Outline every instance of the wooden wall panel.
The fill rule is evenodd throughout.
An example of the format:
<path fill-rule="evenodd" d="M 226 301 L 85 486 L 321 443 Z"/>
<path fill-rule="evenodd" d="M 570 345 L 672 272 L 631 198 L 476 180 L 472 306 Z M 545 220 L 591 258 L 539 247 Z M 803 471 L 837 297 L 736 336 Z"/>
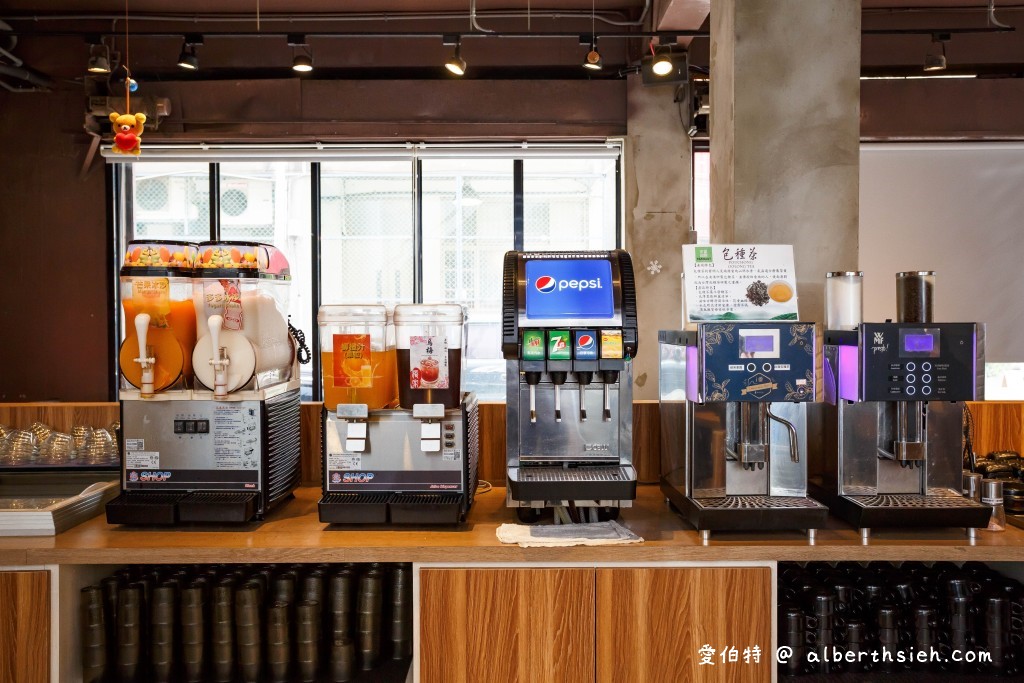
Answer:
<path fill-rule="evenodd" d="M 1013 450 L 1024 453 L 1024 402 L 972 402 L 968 404 L 975 422 L 974 450 L 980 457 L 996 450 Z"/>
<path fill-rule="evenodd" d="M 302 460 L 301 465 L 301 483 L 305 486 L 321 487 L 322 470 L 321 444 L 322 434 L 322 402 L 302 403 L 300 415 Z"/>
<path fill-rule="evenodd" d="M 0 403 L 0 424 L 26 429 L 35 421 L 40 421 L 60 431 L 69 432 L 74 425 L 84 424 L 95 427 L 107 427 L 113 422 L 119 419 L 119 405 L 115 402 L 108 403 Z"/>
<path fill-rule="evenodd" d="M 50 604 L 49 571 L 5 571 L 0 573 L 0 683 L 46 683 L 49 679 Z"/>
<path fill-rule="evenodd" d="M 447 683 L 559 681 L 565 683 L 582 683 L 594 680 L 594 571 L 590 569 L 425 569 L 420 571 L 420 680 L 424 683 Z"/>
<path fill-rule="evenodd" d="M 771 655 L 771 573 L 768 567 L 714 568 L 621 568 L 597 570 L 597 680 L 601 683 L 628 683 L 634 681 L 726 681 L 733 683 L 770 681 L 773 665 Z M 715 649 L 714 665 L 700 665 L 700 648 L 706 644 Z M 723 663 L 717 653 L 728 647 L 737 647 L 739 661 Z M 760 647 L 760 663 L 744 662 L 744 648 Z"/>

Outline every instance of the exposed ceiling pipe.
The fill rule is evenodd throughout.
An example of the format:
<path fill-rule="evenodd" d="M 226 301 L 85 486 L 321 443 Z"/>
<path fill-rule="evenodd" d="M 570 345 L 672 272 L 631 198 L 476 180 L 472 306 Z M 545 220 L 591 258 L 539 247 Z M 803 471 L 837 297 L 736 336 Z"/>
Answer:
<path fill-rule="evenodd" d="M 52 80 L 44 75 L 25 67 L 17 67 L 5 64 L 0 64 L 0 76 L 7 76 L 27 83 L 38 89 L 51 89 L 55 83 Z M 24 92 L 24 89 L 15 88 L 11 91 L 19 91 Z"/>

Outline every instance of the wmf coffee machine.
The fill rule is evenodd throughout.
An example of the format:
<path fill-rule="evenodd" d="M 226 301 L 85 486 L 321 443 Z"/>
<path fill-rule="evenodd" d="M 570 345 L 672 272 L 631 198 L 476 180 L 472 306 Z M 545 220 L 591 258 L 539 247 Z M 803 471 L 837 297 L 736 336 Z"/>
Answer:
<path fill-rule="evenodd" d="M 324 395 L 323 428 L 323 495 L 318 505 L 321 523 L 457 524 L 463 521 L 475 498 L 479 445 L 477 401 L 472 393 L 463 394 L 460 387 L 464 325 L 462 306 L 449 304 L 408 304 L 395 307 L 392 325 L 385 305 L 322 305 L 319 315 Z"/>
<path fill-rule="evenodd" d="M 697 324 L 694 331 L 660 331 L 661 420 L 663 424 L 661 489 L 668 499 L 707 541 L 713 530 L 806 529 L 811 540 L 827 520 L 828 508 L 807 496 L 808 448 L 808 403 L 815 399 L 816 324 L 799 322 L 754 322 L 732 323 L 707 322 Z"/>
<path fill-rule="evenodd" d="M 106 506 L 107 521 L 114 524 L 173 524 L 179 522 L 244 522 L 262 518 L 271 507 L 289 497 L 300 479 L 300 432 L 299 378 L 295 349 L 285 315 L 290 279 L 289 265 L 283 254 L 270 245 L 236 242 L 182 243 L 132 242 L 121 271 L 121 294 L 126 334 L 120 349 L 122 450 L 122 494 Z"/>
<path fill-rule="evenodd" d="M 934 274 L 929 272 L 897 273 L 898 322 L 859 323 L 859 312 L 836 324 L 825 335 L 825 406 L 822 475 L 812 492 L 828 504 L 834 514 L 860 529 L 865 539 L 875 527 L 947 527 L 984 528 L 992 509 L 962 495 L 962 439 L 963 401 L 976 400 L 984 394 L 983 327 L 973 323 L 933 323 L 931 309 Z M 860 288 L 858 273 L 833 273 L 829 279 L 850 278 L 853 287 Z"/>
<path fill-rule="evenodd" d="M 632 359 L 638 349 L 635 289 L 631 258 L 624 250 L 595 252 L 509 252 L 505 254 L 503 289 L 503 352 L 506 359 L 507 505 L 516 508 L 521 521 L 535 521 L 544 507 L 572 506 L 583 511 L 583 518 L 596 521 L 599 509 L 612 517 L 635 500 L 636 472 L 632 465 Z"/>

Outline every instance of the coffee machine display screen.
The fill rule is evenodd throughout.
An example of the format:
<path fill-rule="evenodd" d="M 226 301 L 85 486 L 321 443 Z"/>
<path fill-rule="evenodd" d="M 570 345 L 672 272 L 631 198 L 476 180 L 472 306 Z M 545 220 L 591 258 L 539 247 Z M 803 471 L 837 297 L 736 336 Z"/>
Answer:
<path fill-rule="evenodd" d="M 606 260 L 582 259 L 548 260 L 526 261 L 526 317 L 533 320 L 546 319 L 608 320 L 615 316 L 611 261 Z"/>
<path fill-rule="evenodd" d="M 739 338 L 739 349 L 741 358 L 779 358 L 779 333 L 778 329 L 770 330 L 742 330 L 738 330 Z"/>
<path fill-rule="evenodd" d="M 900 340 L 900 357 L 912 358 L 917 357 L 938 357 L 940 352 L 939 335 L 939 330 L 911 329 L 901 329 L 899 334 Z"/>

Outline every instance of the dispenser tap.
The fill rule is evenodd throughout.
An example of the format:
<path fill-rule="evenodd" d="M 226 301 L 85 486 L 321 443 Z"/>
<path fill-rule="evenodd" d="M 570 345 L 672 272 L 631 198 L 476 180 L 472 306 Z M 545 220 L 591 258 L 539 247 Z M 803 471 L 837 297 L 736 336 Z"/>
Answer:
<path fill-rule="evenodd" d="M 227 375 L 230 362 L 227 356 L 225 348 L 220 346 L 220 334 L 223 324 L 223 318 L 218 315 L 212 315 L 208 319 L 212 348 L 212 357 L 209 363 L 214 369 L 214 400 L 227 398 Z"/>
<path fill-rule="evenodd" d="M 603 389 L 603 421 L 611 421 L 612 418 L 610 402 L 610 385 L 618 381 L 618 371 L 602 371 Z"/>
<path fill-rule="evenodd" d="M 140 397 L 147 398 L 154 396 L 154 388 L 155 374 L 154 370 L 155 360 L 152 347 L 147 345 L 147 337 L 151 319 L 150 314 L 142 313 L 136 316 L 135 323 L 139 347 L 139 357 L 135 358 L 135 362 L 140 363 L 141 371 Z"/>
<path fill-rule="evenodd" d="M 420 439 L 420 450 L 425 453 L 435 453 L 441 451 L 441 422 L 445 416 L 445 406 L 441 404 L 413 404 L 413 418 L 421 420 Z"/>
<path fill-rule="evenodd" d="M 797 431 L 794 425 L 789 421 L 771 412 L 770 408 L 767 408 L 767 417 L 781 424 L 787 429 L 789 437 L 790 454 L 791 462 L 796 463 L 800 462 Z"/>
<path fill-rule="evenodd" d="M 549 374 L 554 390 L 554 402 L 555 422 L 561 422 L 561 415 L 560 392 L 561 386 L 565 383 L 567 376 L 567 372 L 550 372 Z"/>
<path fill-rule="evenodd" d="M 529 388 L 529 399 L 530 423 L 536 423 L 536 388 L 540 380 L 541 372 L 524 372 L 525 379 Z"/>
<path fill-rule="evenodd" d="M 579 417 L 581 422 L 587 421 L 586 399 L 586 395 L 585 391 L 587 386 L 591 383 L 593 372 L 576 372 L 579 391 Z"/>

